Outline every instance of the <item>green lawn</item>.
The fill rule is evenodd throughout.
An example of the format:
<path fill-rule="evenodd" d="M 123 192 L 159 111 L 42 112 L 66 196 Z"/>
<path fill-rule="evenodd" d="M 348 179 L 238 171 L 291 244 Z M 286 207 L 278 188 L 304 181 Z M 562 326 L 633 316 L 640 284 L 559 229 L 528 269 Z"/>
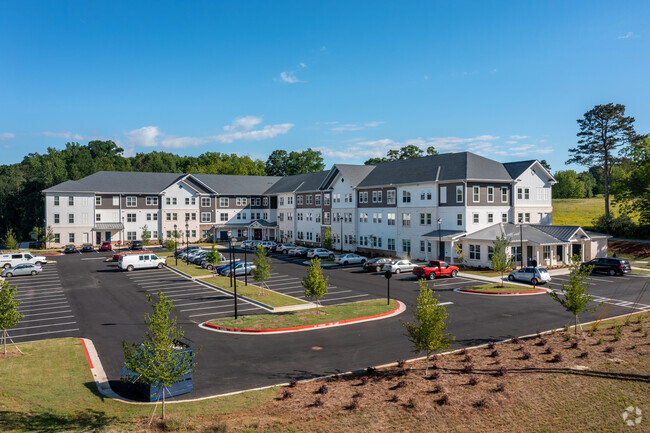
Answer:
<path fill-rule="evenodd" d="M 633 274 L 650 274 L 650 270 L 644 270 L 632 269 L 631 272 Z"/>
<path fill-rule="evenodd" d="M 179 259 L 178 261 L 178 265 L 175 265 L 176 261 L 174 257 L 170 256 L 166 258 L 166 262 L 169 267 L 176 269 L 189 275 L 197 277 L 202 276 L 207 276 L 212 275 L 211 271 L 207 270 L 193 264 L 187 264 Z"/>
<path fill-rule="evenodd" d="M 16 432 L 123 431 L 142 431 L 142 422 L 148 422 L 154 406 L 125 404 L 105 398 L 98 393 L 79 339 L 70 338 L 19 344 L 20 348 L 25 354 L 0 360 L 0 430 Z M 167 415 L 189 419 L 208 413 L 226 414 L 243 409 L 254 408 L 272 398 L 278 391 L 274 389 L 254 391 L 227 397 L 196 402 L 182 403 L 167 406 Z"/>
<path fill-rule="evenodd" d="M 605 202 L 603 197 L 593 197 L 595 198 L 573 199 L 552 199 L 553 211 L 553 225 L 572 225 L 581 226 L 585 228 L 593 227 L 593 220 L 597 218 L 605 213 Z M 610 206 L 616 215 L 618 215 L 618 208 L 610 203 Z M 632 219 L 636 221 L 635 217 Z"/>
<path fill-rule="evenodd" d="M 499 277 L 502 275 L 498 272 L 497 272 L 489 270 L 484 271 L 474 270 L 461 270 L 462 274 L 470 274 L 479 276 L 490 277 Z M 504 276 L 508 276 L 508 273 L 505 273 Z"/>
<path fill-rule="evenodd" d="M 250 275 L 248 278 L 248 286 L 244 286 L 244 278 L 240 276 L 237 281 L 237 294 L 262 303 L 271 307 L 281 307 L 295 305 L 306 304 L 307 302 L 266 289 L 263 293 L 261 288 L 253 284 L 254 280 Z M 234 288 L 230 286 L 230 278 L 219 276 L 220 277 L 202 279 L 212 285 L 213 284 L 225 290 L 232 292 Z"/>
<path fill-rule="evenodd" d="M 398 304 L 395 300 L 391 300 L 389 306 L 384 298 L 372 300 L 323 307 L 318 310 L 314 309 L 289 312 L 243 316 L 236 320 L 233 318 L 215 319 L 208 322 L 211 324 L 225 327 L 253 329 L 274 329 L 319 324 L 375 315 L 387 312 L 397 308 Z"/>
<path fill-rule="evenodd" d="M 506 284 L 502 287 L 499 287 L 497 284 L 491 283 L 489 284 L 479 285 L 467 287 L 463 287 L 462 290 L 469 290 L 481 292 L 496 292 L 500 293 L 515 292 L 530 292 L 540 290 L 540 286 L 533 288 L 531 285 L 530 287 L 524 286 L 514 286 Z"/>

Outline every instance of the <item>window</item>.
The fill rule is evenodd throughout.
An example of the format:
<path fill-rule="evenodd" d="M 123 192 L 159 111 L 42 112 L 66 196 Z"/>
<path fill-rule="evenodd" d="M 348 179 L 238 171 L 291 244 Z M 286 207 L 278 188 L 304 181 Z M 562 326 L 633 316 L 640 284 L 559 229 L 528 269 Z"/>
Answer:
<path fill-rule="evenodd" d="M 473 202 L 479 202 L 480 198 L 480 190 L 478 186 L 474 186 L 473 189 Z"/>
<path fill-rule="evenodd" d="M 372 191 L 372 202 L 375 203 L 381 203 L 382 201 L 382 191 Z"/>
<path fill-rule="evenodd" d="M 220 216 L 220 221 L 225 222 L 229 221 L 228 220 L 228 214 L 226 213 L 221 213 Z"/>
<path fill-rule="evenodd" d="M 392 225 L 394 226 L 396 222 L 396 214 L 394 213 L 387 213 L 387 225 Z"/>
<path fill-rule="evenodd" d="M 366 191 L 362 192 L 359 192 L 359 203 L 368 203 L 368 192 Z"/>
<path fill-rule="evenodd" d="M 196 238 L 196 230 L 192 230 L 191 232 L 191 236 L 194 238 Z"/>
<path fill-rule="evenodd" d="M 177 205 L 177 198 L 173 197 L 172 199 L 172 203 L 173 205 Z"/>
<path fill-rule="evenodd" d="M 127 222 L 136 222 L 136 214 L 134 213 L 128 213 L 127 216 Z"/>
<path fill-rule="evenodd" d="M 268 206 L 269 202 L 269 201 L 268 197 L 263 197 L 263 206 L 266 206 L 264 207 Z"/>
<path fill-rule="evenodd" d="M 422 190 L 421 192 L 420 199 L 423 200 L 431 200 L 432 196 L 431 190 L 429 189 L 425 190 Z"/>
<path fill-rule="evenodd" d="M 287 197 L 287 204 L 289 205 L 293 205 L 293 197 L 291 196 L 289 197 Z"/>
<path fill-rule="evenodd" d="M 507 223 L 508 221 L 508 214 L 506 213 L 502 213 L 502 223 Z"/>
<path fill-rule="evenodd" d="M 321 196 L 320 194 L 316 194 L 314 198 L 314 202 L 315 206 L 320 206 L 321 204 Z"/>
<path fill-rule="evenodd" d="M 242 198 L 240 197 L 236 197 L 235 200 L 235 205 L 239 207 L 239 206 L 243 206 L 242 202 Z M 252 199 L 251 202 L 252 206 L 254 203 L 254 199 Z"/>
<path fill-rule="evenodd" d="M 410 203 L 411 201 L 411 193 L 408 191 L 403 191 L 402 198 L 402 202 L 405 203 Z"/>
<path fill-rule="evenodd" d="M 54 243 L 58 244 L 59 242 L 60 244 L 60 235 L 59 233 L 55 233 L 54 236 Z"/>
<path fill-rule="evenodd" d="M 478 224 L 479 222 L 479 213 L 473 213 L 473 222 L 474 224 Z"/>
<path fill-rule="evenodd" d="M 387 249 L 393 251 L 395 251 L 396 250 L 395 245 L 395 239 L 389 238 L 387 240 Z"/>
<path fill-rule="evenodd" d="M 101 206 L 102 202 L 102 197 L 100 196 L 96 196 L 95 199 L 95 205 L 97 206 Z"/>
<path fill-rule="evenodd" d="M 126 206 L 129 207 L 136 207 L 137 202 L 137 198 L 134 196 L 127 196 L 126 199 Z"/>
<path fill-rule="evenodd" d="M 411 224 L 411 217 L 410 213 L 402 213 L 402 225 L 405 226 L 410 226 Z"/>
<path fill-rule="evenodd" d="M 525 213 L 524 217 L 525 217 L 524 219 L 526 223 L 530 223 L 531 222 L 530 217 L 530 213 Z"/>
<path fill-rule="evenodd" d="M 469 248 L 469 258 L 471 259 L 480 260 L 480 245 L 470 245 Z"/>
<path fill-rule="evenodd" d="M 293 213 L 291 212 L 287 212 L 287 221 L 292 221 L 293 219 Z"/>
<path fill-rule="evenodd" d="M 127 239 L 128 241 L 132 241 L 136 240 L 136 232 L 132 231 L 128 231 L 127 234 Z"/>
<path fill-rule="evenodd" d="M 543 246 L 543 259 L 546 260 L 550 260 L 551 258 L 551 247 L 549 246 Z"/>
<path fill-rule="evenodd" d="M 321 222 L 321 214 L 322 213 L 318 212 L 314 215 L 316 215 L 315 221 L 317 222 Z"/>
<path fill-rule="evenodd" d="M 54 214 L 54 223 L 56 224 L 60 223 L 60 214 Z"/>
<path fill-rule="evenodd" d="M 463 224 L 463 214 L 457 214 L 457 224 L 458 226 L 462 226 Z"/>
<path fill-rule="evenodd" d="M 431 219 L 432 221 L 431 214 L 432 213 L 420 213 L 420 224 L 423 225 L 431 225 Z"/>
<path fill-rule="evenodd" d="M 306 195 L 306 204 L 308 205 L 312 205 L 313 196 L 310 194 L 308 195 Z"/>
<path fill-rule="evenodd" d="M 317 242 L 321 242 L 321 240 L 320 233 L 316 233 L 315 237 L 315 241 Z"/>
<path fill-rule="evenodd" d="M 74 206 L 74 196 L 69 196 L 69 204 L 70 206 Z"/>
<path fill-rule="evenodd" d="M 236 215 L 236 219 L 239 220 L 241 220 L 241 213 L 237 213 Z"/>
<path fill-rule="evenodd" d="M 456 186 L 456 202 L 458 203 L 462 203 L 463 201 L 463 186 Z"/>
<path fill-rule="evenodd" d="M 394 190 L 388 190 L 387 193 L 387 204 L 391 205 L 396 203 L 396 191 Z"/>
<path fill-rule="evenodd" d="M 524 188 L 524 199 L 527 200 L 530 198 L 530 189 L 528 188 Z"/>
<path fill-rule="evenodd" d="M 296 220 L 300 221 L 303 220 L 303 214 L 302 212 L 298 212 L 296 215 Z"/>
<path fill-rule="evenodd" d="M 511 247 L 511 254 L 515 259 L 515 261 L 520 262 L 521 260 L 521 247 Z"/>
<path fill-rule="evenodd" d="M 323 217 L 323 223 L 326 224 L 330 224 L 330 213 L 328 212 L 324 212 Z"/>
<path fill-rule="evenodd" d="M 101 214 L 97 213 L 96 214 L 96 222 L 101 222 Z"/>
<path fill-rule="evenodd" d="M 71 243 L 75 243 L 75 234 L 73 233 L 69 233 L 69 242 Z"/>
<path fill-rule="evenodd" d="M 402 252 L 407 253 L 405 254 L 410 255 L 411 251 L 411 241 L 406 239 L 403 239 L 402 242 Z"/>
<path fill-rule="evenodd" d="M 279 197 L 279 205 L 282 206 L 284 205 L 284 197 Z"/>
<path fill-rule="evenodd" d="M 501 202 L 505 203 L 508 202 L 508 188 L 506 187 L 501 187 Z"/>
<path fill-rule="evenodd" d="M 359 222 L 363 223 L 367 223 L 368 221 L 368 213 L 364 213 L 363 212 L 359 213 Z"/>
<path fill-rule="evenodd" d="M 166 219 L 167 221 L 171 221 L 171 213 L 166 213 Z"/>
<path fill-rule="evenodd" d="M 494 187 L 490 186 L 488 186 L 487 189 L 487 201 L 491 203 L 492 202 L 494 202 Z"/>
<path fill-rule="evenodd" d="M 185 205 L 189 205 L 190 204 L 190 200 L 189 197 L 186 197 L 185 200 Z"/>
<path fill-rule="evenodd" d="M 159 216 L 155 213 L 151 214 L 152 213 L 147 213 L 146 216 L 147 221 L 157 221 L 158 217 Z"/>
<path fill-rule="evenodd" d="M 220 197 L 219 202 L 219 206 L 222 207 L 229 207 L 229 198 L 227 197 Z"/>
<path fill-rule="evenodd" d="M 521 224 L 522 223 L 524 222 L 523 217 L 523 213 L 518 213 L 517 222 Z"/>
<path fill-rule="evenodd" d="M 201 207 L 210 207 L 211 205 L 211 201 L 210 197 L 201 197 Z"/>
<path fill-rule="evenodd" d="M 440 189 L 439 204 L 446 204 L 447 202 L 447 187 L 445 186 L 441 186 Z"/>
<path fill-rule="evenodd" d="M 543 190 L 543 200 L 545 201 L 549 201 L 549 197 L 550 189 L 545 187 Z"/>
<path fill-rule="evenodd" d="M 425 241 L 420 241 L 420 252 L 425 252 L 426 245 Z"/>
<path fill-rule="evenodd" d="M 166 205 L 171 205 L 171 199 L 172 198 L 168 197 L 166 199 Z"/>
<path fill-rule="evenodd" d="M 329 206 L 330 204 L 330 194 L 324 194 L 324 206 Z"/>
<path fill-rule="evenodd" d="M 70 224 L 73 224 L 75 219 L 74 216 L 74 214 L 69 214 L 68 216 L 68 220 Z"/>
<path fill-rule="evenodd" d="M 488 260 L 491 260 L 494 255 L 494 247 L 492 246 L 488 246 Z"/>
<path fill-rule="evenodd" d="M 302 205 L 303 203 L 303 197 L 302 195 L 298 195 L 296 198 L 296 201 L 297 205 Z"/>
<path fill-rule="evenodd" d="M 487 216 L 487 222 L 489 223 L 493 223 L 493 213 L 488 213 Z"/>
<path fill-rule="evenodd" d="M 54 204 L 55 206 L 59 206 L 60 202 L 60 197 L 58 196 L 54 196 L 53 201 L 54 199 Z"/>
<path fill-rule="evenodd" d="M 373 213 L 373 223 L 381 223 L 382 221 L 382 213 Z"/>
<path fill-rule="evenodd" d="M 157 207 L 158 203 L 158 197 L 151 196 L 147 196 L 146 199 L 146 205 L 151 206 L 156 205 Z M 186 200 L 187 202 L 187 199 Z"/>
<path fill-rule="evenodd" d="M 541 187 L 537 187 L 536 190 L 536 197 L 537 201 L 541 201 L 542 199 L 542 189 Z"/>
<path fill-rule="evenodd" d="M 194 212 L 192 213 L 191 214 L 191 220 L 196 221 L 196 213 Z"/>

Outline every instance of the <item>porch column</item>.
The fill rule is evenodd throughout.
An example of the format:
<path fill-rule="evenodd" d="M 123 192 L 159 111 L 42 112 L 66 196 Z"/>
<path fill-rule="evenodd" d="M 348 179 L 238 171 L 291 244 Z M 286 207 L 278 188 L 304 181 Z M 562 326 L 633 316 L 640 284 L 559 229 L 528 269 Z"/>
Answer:
<path fill-rule="evenodd" d="M 455 256 L 453 253 L 455 250 L 455 242 L 456 241 L 452 240 L 450 242 L 450 264 L 455 264 Z M 444 256 L 443 259 L 444 261 Z"/>

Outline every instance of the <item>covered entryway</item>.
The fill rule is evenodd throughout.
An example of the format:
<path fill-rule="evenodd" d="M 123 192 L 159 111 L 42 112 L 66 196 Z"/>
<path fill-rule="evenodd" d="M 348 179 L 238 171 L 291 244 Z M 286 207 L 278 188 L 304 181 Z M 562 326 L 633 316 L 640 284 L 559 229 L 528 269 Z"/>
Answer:
<path fill-rule="evenodd" d="M 102 233 L 104 233 L 104 237 L 105 241 L 111 242 L 113 237 L 113 233 L 119 234 L 124 228 L 123 224 L 118 222 L 112 223 L 101 223 L 97 222 L 92 230 L 96 232 L 95 240 L 98 245 L 101 244 Z"/>

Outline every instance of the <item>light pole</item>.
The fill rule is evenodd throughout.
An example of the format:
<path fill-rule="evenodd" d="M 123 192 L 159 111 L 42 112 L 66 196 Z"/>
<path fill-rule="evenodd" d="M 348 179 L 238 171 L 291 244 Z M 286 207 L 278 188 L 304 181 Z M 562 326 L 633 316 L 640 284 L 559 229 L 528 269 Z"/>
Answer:
<path fill-rule="evenodd" d="M 520 268 L 523 268 L 523 217 L 521 217 L 519 218 L 520 228 Z"/>
<path fill-rule="evenodd" d="M 339 217 L 341 225 L 340 240 L 339 238 L 340 244 L 341 253 L 343 253 L 343 220 L 342 213 L 343 212 L 339 213 Z"/>
<path fill-rule="evenodd" d="M 443 219 L 439 218 L 437 220 L 438 227 L 439 241 L 438 247 L 439 245 L 438 252 L 438 258 L 439 260 L 443 260 L 443 257 L 441 257 L 442 253 L 441 233 L 441 226 L 442 220 Z"/>
<path fill-rule="evenodd" d="M 122 217 L 123 226 L 122 231 L 122 244 L 120 248 L 120 253 L 122 250 L 122 246 L 124 246 L 126 245 L 125 236 L 124 237 L 125 231 L 125 227 L 124 225 L 125 219 L 126 218 Z"/>
<path fill-rule="evenodd" d="M 178 263 L 178 257 L 177 238 L 177 226 L 175 223 L 173 227 L 174 229 L 174 240 L 175 240 L 174 244 L 174 248 L 175 264 L 177 267 Z"/>
<path fill-rule="evenodd" d="M 185 234 L 186 240 L 186 251 L 189 253 L 189 219 L 186 219 L 186 224 L 185 226 L 186 230 Z M 189 264 L 189 255 L 188 253 L 186 256 L 186 262 L 188 266 Z"/>
<path fill-rule="evenodd" d="M 392 276 L 392 272 L 390 271 L 386 271 L 384 274 L 384 275 L 387 280 L 387 305 L 391 304 L 390 303 L 390 279 Z"/>
<path fill-rule="evenodd" d="M 244 270 L 245 282 L 245 286 L 247 286 L 247 269 L 246 265 L 247 261 L 247 248 L 244 248 L 244 253 L 245 257 L 244 264 Z"/>

